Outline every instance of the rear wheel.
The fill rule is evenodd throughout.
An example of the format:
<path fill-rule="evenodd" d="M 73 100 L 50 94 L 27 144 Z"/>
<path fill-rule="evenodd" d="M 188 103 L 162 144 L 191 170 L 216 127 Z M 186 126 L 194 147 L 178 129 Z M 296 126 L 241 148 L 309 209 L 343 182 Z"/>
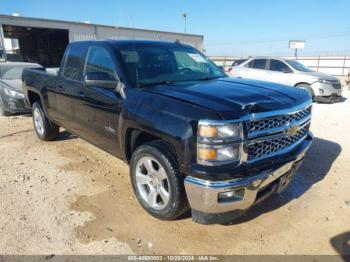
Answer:
<path fill-rule="evenodd" d="M 313 101 L 315 96 L 314 93 L 310 85 L 305 83 L 301 83 L 303 84 L 299 84 L 295 87 L 301 88 L 299 89 L 303 89 L 308 92 L 312 99 Z"/>
<path fill-rule="evenodd" d="M 185 213 L 189 208 L 188 202 L 186 197 L 182 174 L 178 171 L 177 163 L 166 144 L 160 141 L 154 141 L 141 146 L 134 151 L 130 163 L 130 172 L 133 188 L 136 196 L 139 202 L 145 210 L 153 216 L 160 219 L 167 220 L 173 220 Z"/>
<path fill-rule="evenodd" d="M 35 101 L 32 107 L 32 114 L 34 126 L 37 135 L 39 139 L 46 141 L 52 140 L 58 136 L 59 132 L 59 127 L 48 120 L 44 112 L 40 103 Z"/>

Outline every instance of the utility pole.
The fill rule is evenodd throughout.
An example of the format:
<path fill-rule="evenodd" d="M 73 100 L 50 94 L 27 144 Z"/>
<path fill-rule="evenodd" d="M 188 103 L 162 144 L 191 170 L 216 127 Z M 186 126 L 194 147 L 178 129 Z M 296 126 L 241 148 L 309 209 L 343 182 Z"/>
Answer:
<path fill-rule="evenodd" d="M 188 33 L 187 32 L 187 13 L 182 13 L 182 15 L 184 18 L 184 34 Z"/>

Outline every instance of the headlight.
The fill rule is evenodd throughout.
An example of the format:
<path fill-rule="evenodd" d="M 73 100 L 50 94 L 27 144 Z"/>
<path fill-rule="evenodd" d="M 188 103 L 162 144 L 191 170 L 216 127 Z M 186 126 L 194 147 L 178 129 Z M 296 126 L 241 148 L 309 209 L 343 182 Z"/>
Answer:
<path fill-rule="evenodd" d="M 318 79 L 318 83 L 319 82 L 324 84 L 333 85 L 333 82 L 328 80 L 320 79 Z"/>
<path fill-rule="evenodd" d="M 231 162 L 240 161 L 241 157 L 242 125 L 241 123 L 227 123 L 219 121 L 210 121 L 202 120 L 204 121 L 199 121 L 198 128 L 197 155 L 197 163 L 204 165 L 219 165 L 226 164 Z"/>
<path fill-rule="evenodd" d="M 240 158 L 240 144 L 239 143 L 235 144 L 226 146 L 220 145 L 222 146 L 210 146 L 206 145 L 198 144 L 198 149 L 197 155 L 198 159 L 198 163 L 208 165 L 216 165 L 223 164 L 235 161 L 238 161 Z"/>
<path fill-rule="evenodd" d="M 18 92 L 7 88 L 4 88 L 4 93 L 9 96 L 11 97 L 18 98 L 24 98 L 24 94 Z"/>
<path fill-rule="evenodd" d="M 216 140 L 228 139 L 235 140 L 240 140 L 242 131 L 241 133 L 242 128 L 241 123 L 237 123 L 227 124 L 221 122 L 217 122 L 199 121 L 198 131 L 198 135 L 200 138 Z"/>

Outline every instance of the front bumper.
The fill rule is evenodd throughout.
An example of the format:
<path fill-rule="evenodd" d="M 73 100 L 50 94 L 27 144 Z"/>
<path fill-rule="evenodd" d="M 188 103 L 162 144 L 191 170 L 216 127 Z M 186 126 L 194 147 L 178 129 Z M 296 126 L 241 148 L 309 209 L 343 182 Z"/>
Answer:
<path fill-rule="evenodd" d="M 284 164 L 279 167 L 261 172 L 261 173 L 250 177 L 223 181 L 210 181 L 204 180 L 190 176 L 187 176 L 185 180 L 185 186 L 188 200 L 192 209 L 192 217 L 194 221 L 205 224 L 222 223 L 226 223 L 238 217 L 256 203 L 262 201 L 274 192 L 278 192 L 282 190 L 281 185 L 282 176 L 286 175 L 291 178 L 299 166 L 306 152 L 311 145 L 312 139 L 311 133 L 305 140 L 295 156 L 294 160 Z M 233 192 L 232 197 L 227 199 L 220 198 L 221 194 L 226 192 Z"/>
<path fill-rule="evenodd" d="M 7 96 L 8 95 L 3 94 L 2 98 L 4 106 L 4 110 L 8 113 L 14 113 L 12 114 L 21 113 L 30 113 L 31 111 L 30 107 L 27 104 L 24 98 L 19 98 Z"/>
<path fill-rule="evenodd" d="M 342 93 L 342 88 L 334 88 L 334 86 L 330 84 L 324 83 L 316 82 L 311 85 L 311 86 L 314 92 L 315 97 L 341 97 Z"/>

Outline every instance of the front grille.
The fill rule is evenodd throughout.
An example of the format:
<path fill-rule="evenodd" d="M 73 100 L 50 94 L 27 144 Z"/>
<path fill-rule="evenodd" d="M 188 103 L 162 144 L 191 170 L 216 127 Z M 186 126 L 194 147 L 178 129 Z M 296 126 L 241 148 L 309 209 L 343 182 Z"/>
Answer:
<path fill-rule="evenodd" d="M 341 84 L 339 83 L 335 83 L 331 86 L 333 86 L 333 88 L 337 89 L 341 89 Z"/>
<path fill-rule="evenodd" d="M 248 133 L 250 135 L 252 135 L 257 132 L 264 131 L 271 129 L 282 127 L 287 125 L 291 125 L 296 122 L 300 121 L 305 118 L 305 119 L 311 115 L 311 106 L 308 107 L 293 114 L 290 114 L 282 115 L 256 120 L 254 120 L 247 123 Z"/>
<path fill-rule="evenodd" d="M 310 124 L 309 124 L 297 131 L 294 135 L 286 136 L 275 138 L 266 138 L 266 140 L 254 142 L 248 144 L 248 160 L 254 160 L 254 159 L 266 157 L 272 154 L 287 148 L 291 146 L 299 141 L 304 137 L 307 135 L 309 128 Z"/>

